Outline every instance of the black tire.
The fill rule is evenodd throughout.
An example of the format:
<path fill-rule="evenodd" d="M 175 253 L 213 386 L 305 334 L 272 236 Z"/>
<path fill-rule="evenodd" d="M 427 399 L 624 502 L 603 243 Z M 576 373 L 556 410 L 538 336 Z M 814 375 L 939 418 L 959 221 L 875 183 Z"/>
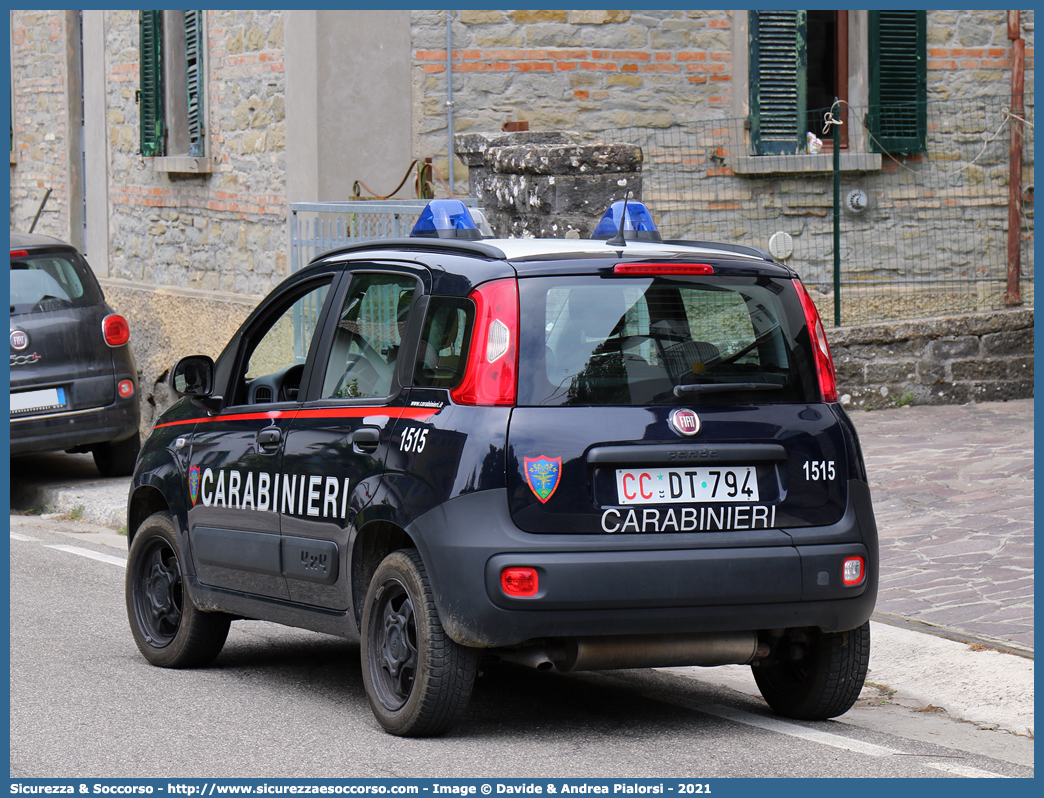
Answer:
<path fill-rule="evenodd" d="M 156 513 L 147 518 L 139 527 L 130 546 L 126 573 L 126 601 L 130 627 L 138 648 L 147 660 L 155 666 L 174 668 L 188 668 L 206 665 L 213 661 L 221 651 L 229 630 L 231 616 L 223 613 L 201 611 L 194 606 L 185 589 L 179 548 L 173 523 L 168 513 Z"/>
<path fill-rule="evenodd" d="M 448 637 L 437 614 L 431 589 L 422 560 L 416 550 L 404 549 L 389 554 L 378 567 L 367 592 L 362 615 L 361 650 L 363 680 L 370 706 L 380 725 L 391 734 L 407 737 L 433 736 L 442 733 L 464 714 L 476 676 L 479 651 L 459 645 Z"/>
<path fill-rule="evenodd" d="M 846 632 L 826 633 L 810 629 L 806 638 L 799 641 L 783 640 L 777 653 L 778 658 L 772 665 L 752 667 L 752 672 L 762 695 L 775 712 L 786 717 L 804 720 L 823 720 L 844 714 L 854 705 L 863 686 L 868 669 L 870 646 L 869 621 L 858 628 Z M 803 650 L 805 655 L 794 661 L 786 658 L 792 648 Z"/>
<path fill-rule="evenodd" d="M 133 473 L 140 448 L 140 438 L 137 432 L 130 437 L 117 443 L 100 444 L 93 447 L 92 454 L 97 467 L 103 477 L 116 477 L 129 476 Z"/>

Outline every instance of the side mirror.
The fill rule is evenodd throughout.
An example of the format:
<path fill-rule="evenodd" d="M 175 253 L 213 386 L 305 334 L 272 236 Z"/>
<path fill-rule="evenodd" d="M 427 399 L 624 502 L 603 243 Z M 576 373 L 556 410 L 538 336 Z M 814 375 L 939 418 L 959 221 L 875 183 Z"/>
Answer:
<path fill-rule="evenodd" d="M 170 376 L 170 387 L 177 396 L 191 398 L 193 404 L 209 412 L 214 412 L 220 407 L 221 397 L 212 396 L 214 388 L 214 362 L 209 356 L 196 355 L 183 358 L 177 362 Z"/>

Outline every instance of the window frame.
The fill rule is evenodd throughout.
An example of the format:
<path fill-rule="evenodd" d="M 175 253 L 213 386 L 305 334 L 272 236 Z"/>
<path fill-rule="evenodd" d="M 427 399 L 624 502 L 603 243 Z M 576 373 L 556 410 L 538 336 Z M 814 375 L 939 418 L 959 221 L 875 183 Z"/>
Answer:
<path fill-rule="evenodd" d="M 206 91 L 207 59 L 206 14 L 202 11 L 150 11 L 139 11 L 140 46 L 139 115 L 141 156 L 152 158 L 153 169 L 161 172 L 208 173 L 213 169 L 207 154 Z"/>

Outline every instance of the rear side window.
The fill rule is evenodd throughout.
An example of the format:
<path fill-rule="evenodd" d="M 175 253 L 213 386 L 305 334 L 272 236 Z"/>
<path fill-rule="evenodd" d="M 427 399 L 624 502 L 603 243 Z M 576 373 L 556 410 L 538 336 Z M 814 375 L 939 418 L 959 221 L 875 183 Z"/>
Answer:
<path fill-rule="evenodd" d="M 795 291 L 784 279 L 715 276 L 671 278 L 534 278 L 519 280 L 522 320 L 519 384 L 519 405 L 632 405 L 812 401 L 816 395 L 801 311 Z"/>
<path fill-rule="evenodd" d="M 52 311 L 98 304 L 103 300 L 91 277 L 85 274 L 86 264 L 75 257 L 57 253 L 20 255 L 11 259 L 10 290 L 11 314 Z"/>
<path fill-rule="evenodd" d="M 460 383 L 464 374 L 474 317 L 474 303 L 465 298 L 433 296 L 429 302 L 423 326 L 421 342 L 418 351 L 413 384 L 418 387 L 453 389 Z"/>

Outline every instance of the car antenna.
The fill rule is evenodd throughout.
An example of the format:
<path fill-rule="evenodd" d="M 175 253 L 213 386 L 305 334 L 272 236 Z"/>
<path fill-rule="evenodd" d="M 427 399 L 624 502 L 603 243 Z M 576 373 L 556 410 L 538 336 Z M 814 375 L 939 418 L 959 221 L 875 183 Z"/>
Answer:
<path fill-rule="evenodd" d="M 625 247 L 626 245 L 626 241 L 624 237 L 624 228 L 627 217 L 627 198 L 625 195 L 620 224 L 617 233 L 612 238 L 606 241 L 607 245 Z"/>

